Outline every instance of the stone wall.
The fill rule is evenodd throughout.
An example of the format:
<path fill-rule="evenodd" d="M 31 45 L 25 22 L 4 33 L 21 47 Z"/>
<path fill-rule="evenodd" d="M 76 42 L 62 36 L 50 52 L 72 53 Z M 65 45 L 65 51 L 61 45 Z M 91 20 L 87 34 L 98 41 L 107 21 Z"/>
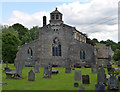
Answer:
<path fill-rule="evenodd" d="M 94 48 L 94 47 L 89 44 L 85 43 L 79 41 L 74 38 L 74 32 L 76 31 L 75 28 L 64 24 L 59 25 L 61 26 L 55 26 L 57 25 L 52 26 L 48 24 L 48 25 L 45 26 L 40 28 L 39 31 L 39 39 L 32 42 L 24 45 L 20 47 L 18 53 L 17 53 L 15 62 L 17 61 L 24 62 L 24 64 L 34 66 L 35 62 L 39 62 L 41 66 L 43 66 L 49 63 L 56 64 L 60 66 L 65 66 L 66 64 L 66 62 L 70 61 L 73 66 L 75 63 L 84 61 L 85 62 L 91 64 L 95 63 Z M 52 56 L 52 48 L 53 40 L 54 38 L 58 38 L 60 42 L 61 46 L 61 56 Z M 85 52 L 85 59 L 83 60 L 80 59 L 80 50 L 84 50 Z M 31 48 L 32 52 L 32 58 L 28 58 L 28 49 Z M 58 29 L 59 30 L 54 30 L 54 29 Z"/>

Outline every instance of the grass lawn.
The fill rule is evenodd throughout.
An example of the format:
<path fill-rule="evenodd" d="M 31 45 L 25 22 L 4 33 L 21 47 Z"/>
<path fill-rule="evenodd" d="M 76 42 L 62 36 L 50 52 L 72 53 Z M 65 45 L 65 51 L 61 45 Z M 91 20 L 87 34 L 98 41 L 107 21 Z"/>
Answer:
<path fill-rule="evenodd" d="M 73 71 L 69 74 L 66 74 L 65 72 L 65 68 L 61 67 L 59 67 L 55 68 L 59 70 L 59 74 L 55 75 L 54 76 L 53 74 L 51 79 L 47 79 L 43 78 L 44 67 L 40 67 L 40 73 L 36 73 L 35 76 L 35 81 L 28 81 L 28 73 L 31 69 L 35 69 L 32 67 L 24 67 L 22 73 L 23 79 L 6 79 L 6 74 L 2 72 L 2 82 L 7 82 L 7 85 L 2 85 L 2 90 L 78 90 L 78 88 L 74 87 L 74 82 L 79 82 L 77 83 L 82 84 L 82 80 L 80 81 L 74 81 L 74 70 L 71 70 Z M 75 68 L 75 70 L 80 70 L 82 71 L 82 75 L 84 74 L 88 74 L 90 77 L 90 84 L 83 85 L 85 86 L 85 90 L 95 90 L 95 85 L 97 82 L 97 74 L 92 74 L 91 72 L 91 68 Z M 15 69 L 14 65 L 10 64 L 9 66 L 11 69 Z M 6 65 L 1 66 L 4 68 L 5 66 Z M 119 84 L 119 89 L 120 87 L 120 82 Z M 106 68 L 105 71 L 107 71 Z M 116 67 L 115 65 L 114 67 Z M 1 79 L 1 75 L 0 77 Z M 107 87 L 106 88 L 107 90 Z"/>

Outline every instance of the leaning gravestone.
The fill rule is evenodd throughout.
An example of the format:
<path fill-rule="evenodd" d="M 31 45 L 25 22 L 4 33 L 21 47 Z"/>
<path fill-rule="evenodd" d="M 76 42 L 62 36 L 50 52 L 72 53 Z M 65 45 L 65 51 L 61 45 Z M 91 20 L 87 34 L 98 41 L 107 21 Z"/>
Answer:
<path fill-rule="evenodd" d="M 28 80 L 30 81 L 34 81 L 35 79 L 35 74 L 33 70 L 30 70 L 29 74 L 28 72 Z"/>
<path fill-rule="evenodd" d="M 98 70 L 97 65 L 92 65 L 91 71 L 93 72 L 91 73 L 97 73 Z"/>
<path fill-rule="evenodd" d="M 44 74 L 43 78 L 51 78 L 52 70 L 52 65 L 50 63 L 49 65 L 44 67 Z"/>
<path fill-rule="evenodd" d="M 37 62 L 35 62 L 34 71 L 36 73 L 40 73 L 39 68 L 39 63 Z"/>
<path fill-rule="evenodd" d="M 84 90 L 85 86 L 83 85 L 79 85 L 78 90 L 78 92 L 84 92 Z"/>
<path fill-rule="evenodd" d="M 115 69 L 113 69 L 108 73 L 110 76 L 110 78 L 108 78 L 108 90 L 118 90 L 119 89 L 118 86 L 118 79 L 115 77 L 119 74 L 116 70 L 115 72 Z"/>
<path fill-rule="evenodd" d="M 15 78 L 19 78 L 18 77 L 22 78 L 22 70 L 23 66 L 22 62 L 17 62 L 15 63 L 16 71 Z"/>
<path fill-rule="evenodd" d="M 95 92 L 105 92 L 105 85 L 102 83 L 97 83 L 99 84 L 95 84 Z"/>
<path fill-rule="evenodd" d="M 77 70 L 74 72 L 74 80 L 77 81 L 81 81 L 81 71 Z"/>
<path fill-rule="evenodd" d="M 82 83 L 85 84 L 90 84 L 90 82 L 89 75 L 82 75 Z"/>
<path fill-rule="evenodd" d="M 102 67 L 99 67 L 97 75 L 97 84 L 102 83 L 106 85 L 106 76 L 105 72 L 104 67 L 100 66 Z"/>

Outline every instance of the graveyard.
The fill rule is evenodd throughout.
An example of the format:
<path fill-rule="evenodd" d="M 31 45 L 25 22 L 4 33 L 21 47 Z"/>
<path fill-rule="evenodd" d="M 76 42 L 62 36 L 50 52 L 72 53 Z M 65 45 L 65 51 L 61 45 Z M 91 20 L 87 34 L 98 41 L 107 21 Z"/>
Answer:
<path fill-rule="evenodd" d="M 53 71 L 54 69 L 58 69 L 60 73 L 51 75 L 51 78 L 43 78 L 44 71 L 44 67 L 40 67 L 39 69 L 39 73 L 35 73 L 35 80 L 33 81 L 28 81 L 28 74 L 31 69 L 34 71 L 34 67 L 23 67 L 22 74 L 22 78 L 18 78 L 6 79 L 6 75 L 3 71 L 2 74 L 2 82 L 6 82 L 8 84 L 3 84 L 2 86 L 2 90 L 78 90 L 78 87 L 74 87 L 74 83 L 76 83 L 77 82 L 80 86 L 80 84 L 85 86 L 84 90 L 95 90 L 95 84 L 97 84 L 97 73 L 91 73 L 91 68 L 76 68 L 72 69 L 71 67 L 71 73 L 65 73 L 65 67 L 52 67 Z M 89 84 L 83 84 L 82 81 L 82 76 L 81 76 L 81 80 L 79 81 L 74 81 L 78 79 L 74 79 L 74 72 L 78 70 L 81 71 L 81 75 L 85 75 L 89 75 Z M 10 69 L 16 70 L 14 69 L 16 69 L 13 64 L 9 64 Z M 109 75 L 108 74 L 107 68 L 103 68 L 105 69 L 105 74 Z M 114 68 L 120 68 L 116 65 L 111 66 Z M 3 70 L 6 66 L 4 63 L 2 66 Z M 107 90 L 107 86 L 105 86 L 105 90 Z M 119 83 L 119 88 L 120 86 L 120 81 Z M 108 82 L 105 83 L 108 85 Z M 119 72 L 120 74 L 120 71 L 118 71 Z M 119 90 L 120 92 L 120 87 Z M 1 79 L 1 75 L 0 77 Z"/>

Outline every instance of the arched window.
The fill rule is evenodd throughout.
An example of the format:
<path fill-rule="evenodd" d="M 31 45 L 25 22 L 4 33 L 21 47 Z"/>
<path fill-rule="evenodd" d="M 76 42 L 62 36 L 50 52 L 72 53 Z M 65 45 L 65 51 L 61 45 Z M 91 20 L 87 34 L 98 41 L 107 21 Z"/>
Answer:
<path fill-rule="evenodd" d="M 61 56 L 61 46 L 60 42 L 56 37 L 53 41 L 52 48 L 52 55 L 55 56 Z"/>
<path fill-rule="evenodd" d="M 54 14 L 52 14 L 51 17 L 51 19 L 54 19 Z"/>
<path fill-rule="evenodd" d="M 30 47 L 28 50 L 28 59 L 32 59 L 33 55 L 32 49 Z"/>
<path fill-rule="evenodd" d="M 82 51 L 80 51 L 80 59 L 84 59 L 82 57 Z"/>
<path fill-rule="evenodd" d="M 80 59 L 85 59 L 85 51 L 80 51 Z"/>
<path fill-rule="evenodd" d="M 56 19 L 59 19 L 59 17 L 57 13 L 56 15 Z"/>

